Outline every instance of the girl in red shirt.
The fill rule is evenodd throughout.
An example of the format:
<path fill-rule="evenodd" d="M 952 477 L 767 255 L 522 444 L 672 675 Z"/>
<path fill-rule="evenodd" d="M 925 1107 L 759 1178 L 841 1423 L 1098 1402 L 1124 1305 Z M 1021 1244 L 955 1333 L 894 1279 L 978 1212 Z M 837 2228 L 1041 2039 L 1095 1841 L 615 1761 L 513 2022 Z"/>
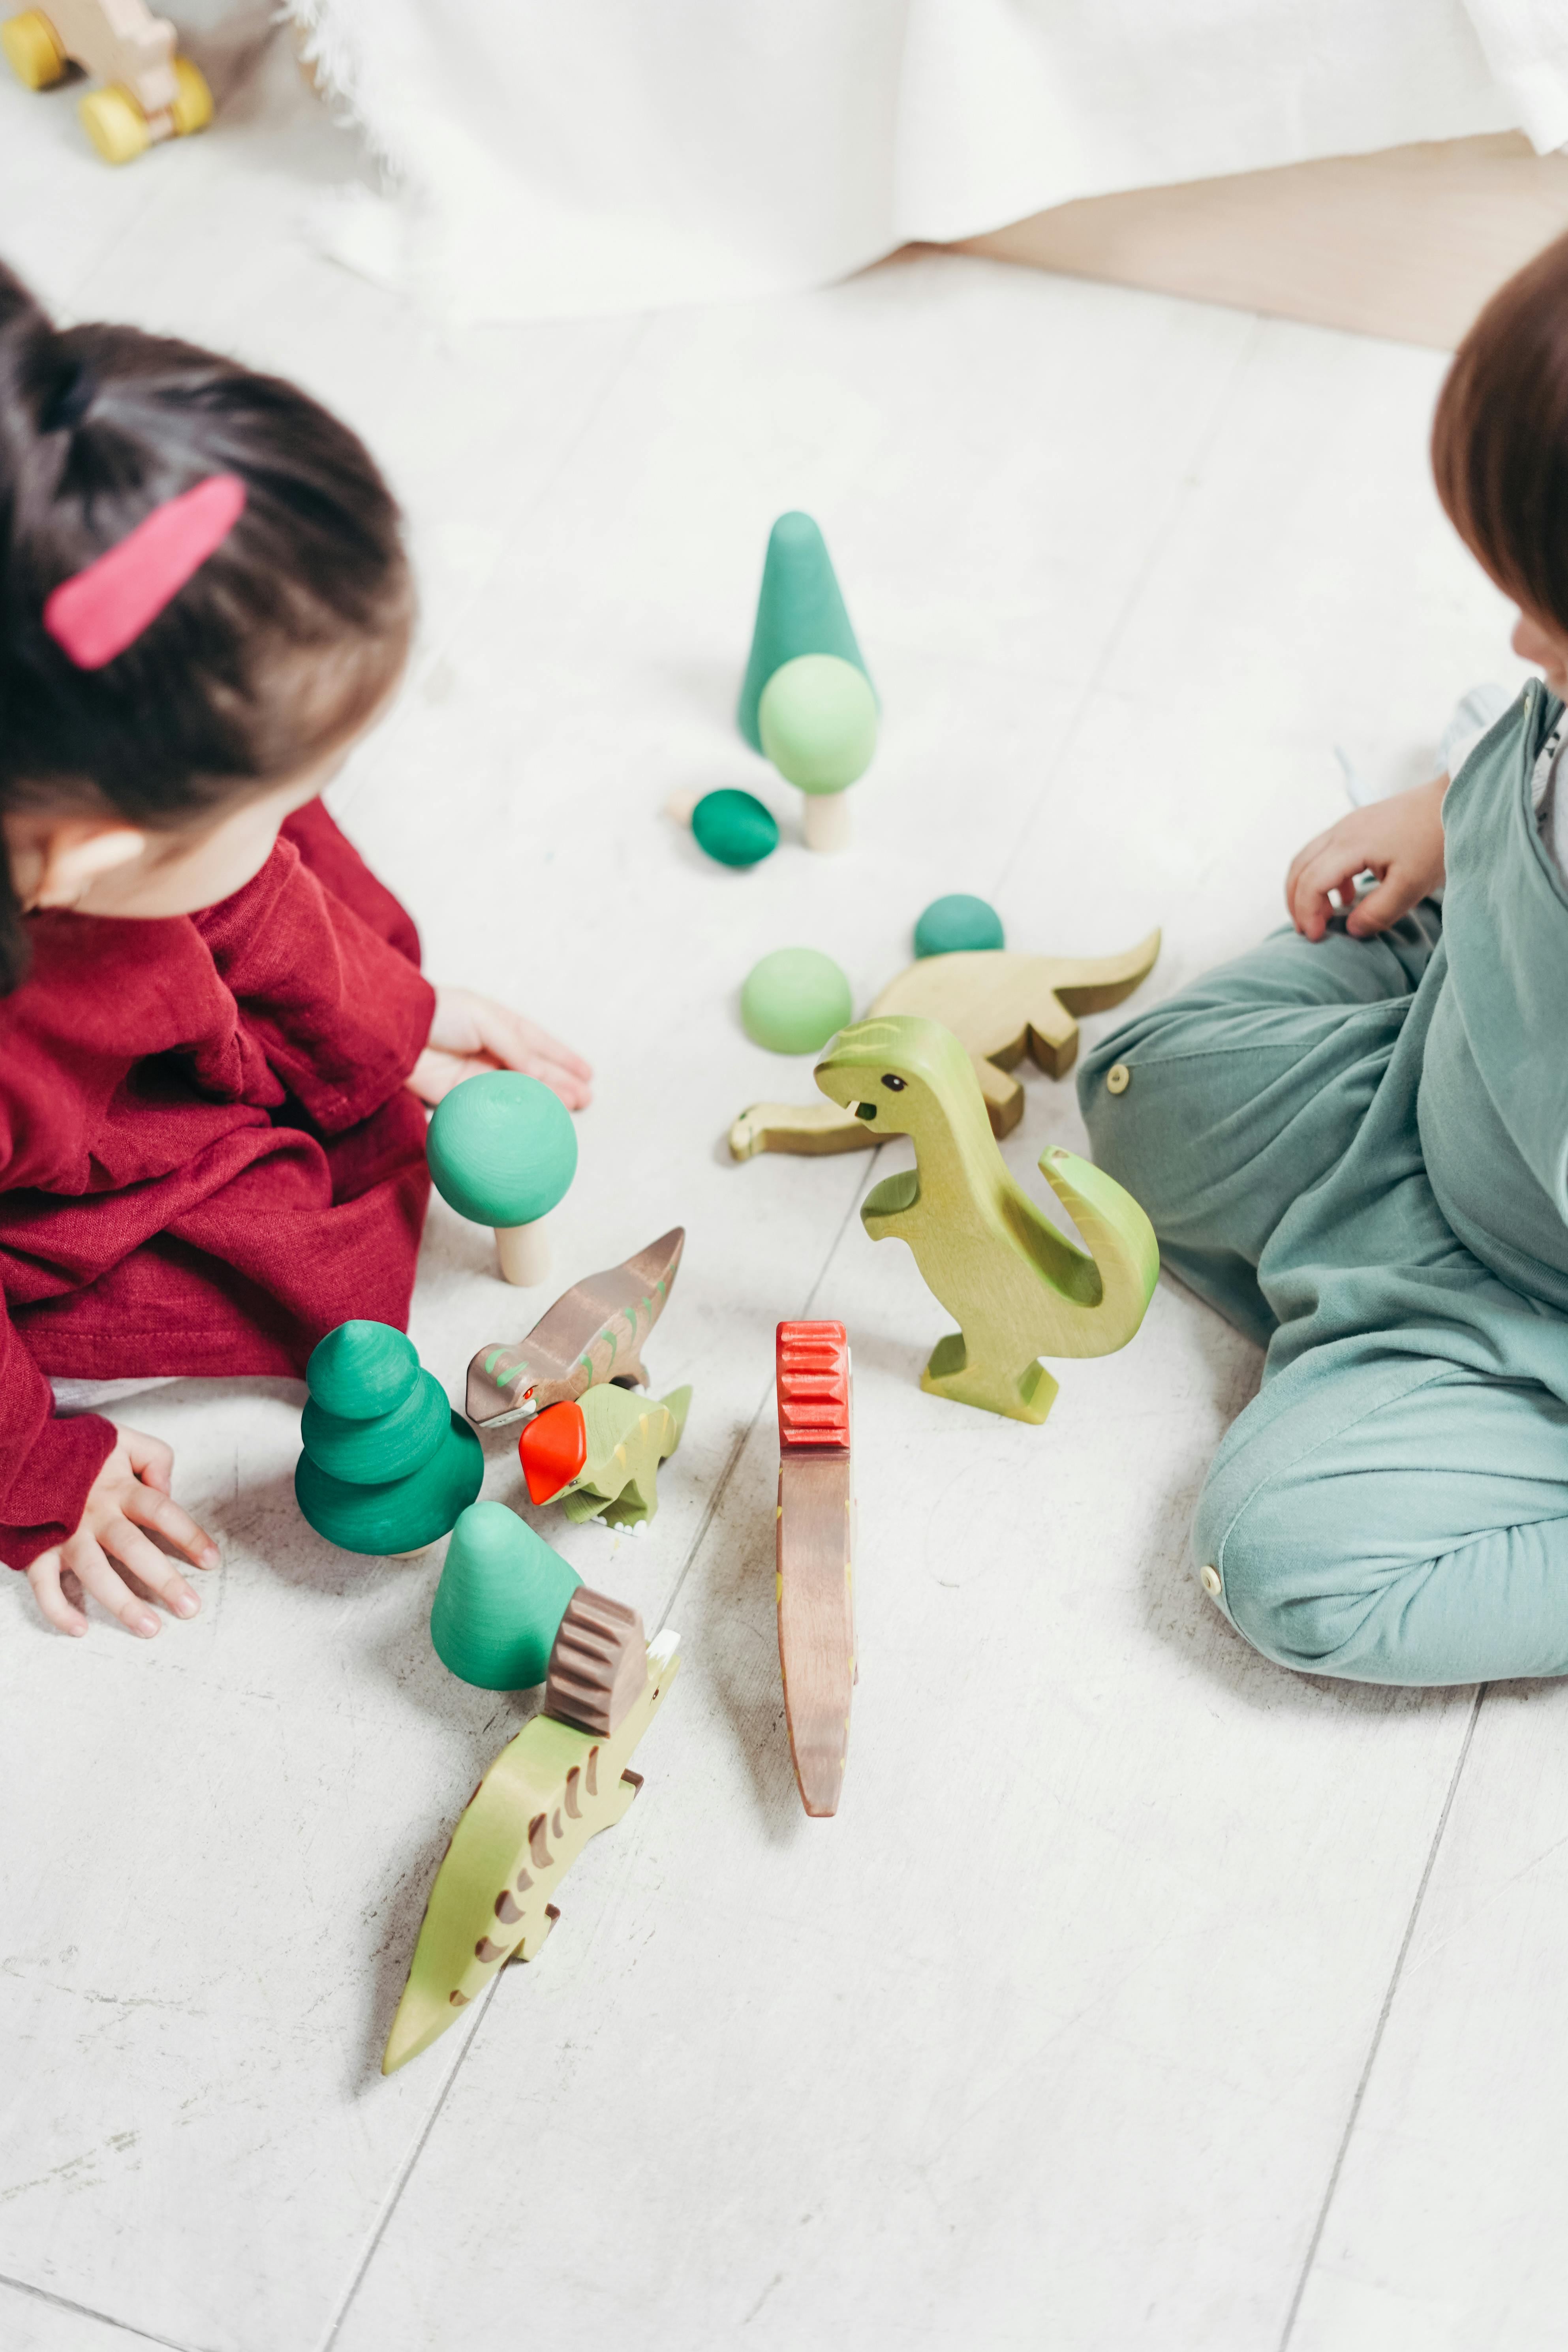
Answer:
<path fill-rule="evenodd" d="M 216 1564 L 216 1546 L 171 1497 L 169 1448 L 94 1414 L 58 1415 L 50 1380 L 300 1372 L 316 1339 L 351 1316 L 405 1323 L 427 1192 L 422 1107 L 483 1066 L 529 1070 L 580 1108 L 591 1072 L 575 1055 L 502 1005 L 423 979 L 415 926 L 338 831 L 318 794 L 395 692 L 406 659 L 415 604 L 395 502 L 357 436 L 295 387 L 189 345 L 103 324 L 58 331 L 16 278 L 0 267 L 0 1559 L 25 1572 L 49 1622 L 80 1635 L 84 1591 L 143 1637 L 159 1631 L 152 1598 L 189 1617 L 198 1599 L 153 1532 L 196 1568 Z"/>

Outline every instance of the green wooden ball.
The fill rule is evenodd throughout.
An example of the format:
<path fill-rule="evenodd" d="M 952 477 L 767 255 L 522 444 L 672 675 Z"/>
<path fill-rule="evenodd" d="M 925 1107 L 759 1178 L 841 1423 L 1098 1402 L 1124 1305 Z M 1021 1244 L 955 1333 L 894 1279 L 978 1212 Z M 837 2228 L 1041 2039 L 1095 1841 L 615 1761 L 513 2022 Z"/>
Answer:
<path fill-rule="evenodd" d="M 758 728 L 763 751 L 782 775 L 806 793 L 834 793 L 857 782 L 869 765 L 876 748 L 879 715 L 876 695 L 866 674 L 850 662 L 832 655 L 811 654 L 786 662 L 770 677 L 758 704 Z"/>
<path fill-rule="evenodd" d="M 418 1352 L 405 1334 L 390 1326 L 368 1319 L 353 1319 L 337 1326 L 318 1343 L 306 1364 L 306 1379 L 312 1401 L 325 1412 L 344 1421 L 368 1421 L 392 1411 L 412 1395 L 420 1376 Z"/>
<path fill-rule="evenodd" d="M 498 1502 L 470 1504 L 455 1523 L 432 1609 L 429 1630 L 436 1653 L 452 1674 L 477 1687 L 500 1691 L 530 1689 L 545 1679 L 553 1639 L 581 1579 L 530 1524 Z"/>
<path fill-rule="evenodd" d="M 436 1108 L 426 1143 L 432 1179 L 444 1198 L 460 1214 L 479 1223 L 505 1228 L 532 1223 L 555 1206 L 569 1188 L 577 1165 L 577 1140 L 571 1116 L 557 1096 L 540 1080 L 515 1071 L 489 1071 L 461 1081 Z"/>
<path fill-rule="evenodd" d="M 1002 919 L 985 900 L 965 894 L 952 894 L 939 898 L 925 908 L 915 925 L 914 944 L 917 959 L 959 951 L 1001 950 L 1005 943 Z"/>
<path fill-rule="evenodd" d="M 691 831 L 700 846 L 716 861 L 735 868 L 753 866 L 773 853 L 779 842 L 779 827 L 771 812 L 752 794 L 733 788 L 712 791 L 698 801 L 691 816 Z"/>
<path fill-rule="evenodd" d="M 760 960 L 743 984 L 741 1003 L 742 1025 L 752 1041 L 781 1055 L 816 1053 L 852 1018 L 852 1001 L 848 980 L 835 961 L 820 951 L 807 947 L 778 950 Z"/>

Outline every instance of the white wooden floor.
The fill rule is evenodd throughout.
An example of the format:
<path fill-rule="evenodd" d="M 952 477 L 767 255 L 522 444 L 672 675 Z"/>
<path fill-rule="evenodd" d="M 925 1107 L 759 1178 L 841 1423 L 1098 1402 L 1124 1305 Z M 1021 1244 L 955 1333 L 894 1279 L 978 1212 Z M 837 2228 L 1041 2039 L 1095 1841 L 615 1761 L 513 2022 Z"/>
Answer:
<path fill-rule="evenodd" d="M 116 314 L 211 341 L 304 379 L 370 436 L 413 515 L 427 618 L 408 690 L 337 796 L 345 824 L 419 916 L 433 971 L 507 994 L 587 1050 L 601 1075 L 561 1236 L 566 1270 L 601 1266 L 681 1219 L 689 1256 L 649 1362 L 696 1400 L 648 1540 L 540 1521 L 586 1576 L 682 1629 L 686 1672 L 639 1757 L 645 1794 L 573 1872 L 548 1950 L 392 2082 L 375 2071 L 436 1860 L 477 1774 L 524 1712 L 447 1676 L 424 1630 L 436 1566 L 359 1561 L 315 1540 L 290 1500 L 300 1391 L 287 1383 L 177 1384 L 126 1412 L 175 1444 L 180 1490 L 225 1545 L 203 1617 L 142 1646 L 100 1621 L 79 1645 L 45 1632 L 19 1580 L 0 1580 L 0 2344 L 6 2352 L 110 2352 L 129 2337 L 208 2352 L 444 2352 L 472 2340 L 658 2352 L 963 2343 L 990 2352 L 1556 2352 L 1563 2338 L 1561 2217 L 1568 2189 L 1568 1695 L 1551 1685 L 1412 1696 L 1299 1679 L 1255 1657 L 1204 1601 L 1184 1556 L 1189 1510 L 1212 1447 L 1257 1381 L 1254 1352 L 1169 1284 L 1127 1353 L 1068 1367 L 1043 1433 L 922 1397 L 917 1373 L 943 1320 L 900 1249 L 870 1245 L 854 1212 L 885 1160 L 727 1161 L 726 1124 L 759 1094 L 810 1097 L 808 1075 L 742 1039 L 734 995 L 757 953 L 808 941 L 841 959 L 862 1003 L 906 960 L 914 914 L 946 887 L 993 897 L 1016 945 L 1102 951 L 1164 924 L 1163 991 L 1273 923 L 1289 853 L 1343 806 L 1333 742 L 1375 776 L 1414 777 L 1456 691 L 1510 665 L 1504 609 L 1448 535 L 1425 471 L 1434 355 L 969 260 L 932 257 L 777 306 L 442 337 L 310 254 L 298 223 L 355 160 L 276 56 L 210 137 L 111 175 L 84 151 L 69 102 L 0 85 L 0 247 L 70 316 Z M 773 1609 L 773 1325 L 811 1312 L 848 1324 L 857 1370 L 861 1675 L 843 1812 L 815 1824 L 796 1803 L 783 1729 Z M 767 526 L 796 503 L 823 520 L 889 714 L 849 856 L 815 860 L 730 719 Z M 413 1329 L 454 1395 L 472 1348 L 532 1317 L 490 1274 L 480 1235 L 436 1205 Z M 774 800 L 787 845 L 749 877 L 709 866 L 658 813 L 671 788 L 736 782 Z M 1033 1074 L 1012 1165 L 1082 1137 L 1070 1089 Z M 496 1439 L 486 1490 L 516 1499 L 516 1454 Z"/>

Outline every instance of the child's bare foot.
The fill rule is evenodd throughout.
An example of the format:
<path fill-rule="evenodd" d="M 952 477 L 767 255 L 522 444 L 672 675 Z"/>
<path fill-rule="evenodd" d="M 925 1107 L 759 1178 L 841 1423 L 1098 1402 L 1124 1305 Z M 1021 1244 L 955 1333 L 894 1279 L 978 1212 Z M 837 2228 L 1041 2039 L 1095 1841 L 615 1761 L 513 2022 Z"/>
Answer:
<path fill-rule="evenodd" d="M 543 1081 L 572 1111 L 585 1108 L 591 1100 L 592 1068 L 577 1055 L 546 1031 L 501 1003 L 465 989 L 439 987 L 427 1047 L 419 1056 L 408 1079 L 412 1089 L 433 1108 L 458 1083 L 480 1071 L 498 1068 L 517 1070 Z"/>
<path fill-rule="evenodd" d="M 199 1611 L 200 1601 L 172 1559 L 153 1543 L 147 1530 L 155 1530 L 203 1570 L 218 1565 L 219 1554 L 210 1537 L 172 1499 L 169 1491 L 174 1455 L 164 1442 L 132 1429 L 120 1429 L 117 1444 L 96 1477 L 78 1527 L 65 1543 L 37 1557 L 26 1572 L 44 1618 L 61 1632 L 79 1636 L 88 1632 L 88 1619 L 79 1601 L 88 1592 L 130 1630 L 145 1639 L 159 1633 L 161 1621 L 149 1603 L 148 1593 L 157 1596 L 178 1616 L 189 1618 Z"/>

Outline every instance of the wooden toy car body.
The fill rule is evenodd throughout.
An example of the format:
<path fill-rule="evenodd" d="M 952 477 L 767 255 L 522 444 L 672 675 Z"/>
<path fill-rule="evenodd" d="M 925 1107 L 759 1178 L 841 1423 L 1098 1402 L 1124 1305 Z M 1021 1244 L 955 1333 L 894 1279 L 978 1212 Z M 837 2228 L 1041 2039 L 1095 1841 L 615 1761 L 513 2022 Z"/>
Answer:
<path fill-rule="evenodd" d="M 14 71 L 26 86 L 40 90 L 62 80 L 73 64 L 108 86 L 82 99 L 78 111 L 100 154 L 110 163 L 129 161 L 153 142 L 200 130 L 212 117 L 212 99 L 205 79 L 190 61 L 176 55 L 176 27 L 167 19 L 153 15 L 145 0 L 48 0 L 47 6 L 26 9 L 0 26 L 0 43 Z"/>

